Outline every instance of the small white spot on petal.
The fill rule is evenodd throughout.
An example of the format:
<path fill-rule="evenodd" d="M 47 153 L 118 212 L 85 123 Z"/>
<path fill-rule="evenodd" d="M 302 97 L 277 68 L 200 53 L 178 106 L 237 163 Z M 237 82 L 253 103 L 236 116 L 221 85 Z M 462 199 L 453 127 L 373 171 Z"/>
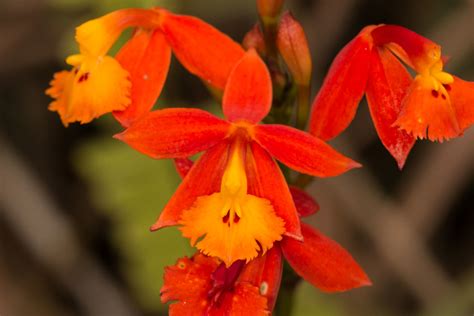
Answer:
<path fill-rule="evenodd" d="M 259 289 L 260 295 L 266 295 L 268 291 L 268 283 L 266 282 L 262 282 Z"/>

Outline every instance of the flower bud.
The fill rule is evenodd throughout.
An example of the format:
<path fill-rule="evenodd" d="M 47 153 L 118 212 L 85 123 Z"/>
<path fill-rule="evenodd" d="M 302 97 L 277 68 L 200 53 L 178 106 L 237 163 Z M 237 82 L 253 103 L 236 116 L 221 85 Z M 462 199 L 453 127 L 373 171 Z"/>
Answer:
<path fill-rule="evenodd" d="M 254 26 L 250 31 L 246 33 L 243 40 L 242 45 L 246 50 L 253 48 L 261 55 L 265 55 L 265 44 L 263 34 L 260 27 L 258 23 L 254 25 Z"/>
<path fill-rule="evenodd" d="M 309 85 L 311 77 L 312 66 L 311 57 L 305 33 L 300 23 L 294 19 L 291 13 L 285 12 L 282 17 L 277 32 L 277 47 L 296 83 L 300 85 Z"/>

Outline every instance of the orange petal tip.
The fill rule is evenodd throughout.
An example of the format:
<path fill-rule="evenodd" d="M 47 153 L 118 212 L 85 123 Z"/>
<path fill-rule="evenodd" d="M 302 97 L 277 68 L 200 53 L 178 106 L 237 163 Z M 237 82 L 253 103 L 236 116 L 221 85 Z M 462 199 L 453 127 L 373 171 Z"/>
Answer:
<path fill-rule="evenodd" d="M 303 242 L 304 240 L 304 238 L 302 234 L 300 233 L 298 234 L 289 232 L 285 232 L 284 235 L 285 236 L 293 239 L 299 241 Z"/>
<path fill-rule="evenodd" d="M 118 133 L 112 136 L 115 139 L 122 141 L 124 141 L 125 135 L 125 130 L 124 132 Z"/>
<path fill-rule="evenodd" d="M 362 168 L 363 166 L 363 165 L 355 161 L 351 161 L 348 165 L 348 170 Z"/>

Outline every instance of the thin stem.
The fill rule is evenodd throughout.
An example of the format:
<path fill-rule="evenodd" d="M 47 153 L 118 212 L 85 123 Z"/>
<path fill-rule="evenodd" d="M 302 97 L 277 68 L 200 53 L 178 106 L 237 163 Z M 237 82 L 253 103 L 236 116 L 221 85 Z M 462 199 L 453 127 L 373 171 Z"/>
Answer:
<path fill-rule="evenodd" d="M 297 85 L 297 111 L 296 128 L 303 130 L 306 128 L 307 121 L 309 116 L 310 102 L 310 85 Z"/>
<path fill-rule="evenodd" d="M 292 269 L 285 261 L 281 285 L 278 297 L 274 311 L 274 315 L 279 316 L 284 316 L 291 315 L 293 308 L 296 288 L 299 283 L 301 279 Z"/>

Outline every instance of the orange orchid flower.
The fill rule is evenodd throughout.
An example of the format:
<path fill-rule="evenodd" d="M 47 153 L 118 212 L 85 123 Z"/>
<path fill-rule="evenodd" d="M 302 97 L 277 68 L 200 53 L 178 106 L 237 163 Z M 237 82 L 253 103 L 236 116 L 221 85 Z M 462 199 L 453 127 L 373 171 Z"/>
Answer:
<path fill-rule="evenodd" d="M 228 268 L 217 259 L 198 253 L 191 258 L 180 258 L 174 266 L 166 267 L 164 277 L 164 285 L 161 290 L 161 299 L 162 303 L 173 302 L 169 308 L 169 315 L 207 315 L 211 316 L 230 315 L 270 315 L 280 283 L 281 273 L 281 259 L 277 253 L 277 248 L 273 248 L 263 257 L 253 260 L 247 264 L 242 260 L 236 261 Z"/>
<path fill-rule="evenodd" d="M 474 123 L 474 83 L 465 81 L 443 71 L 444 63 L 440 46 L 426 38 L 401 26 L 391 25 L 367 26 L 348 44 L 337 55 L 321 88 L 313 103 L 313 108 L 310 120 L 310 132 L 326 141 L 341 133 L 350 123 L 354 117 L 358 105 L 365 92 L 373 122 L 381 141 L 402 168 L 411 149 L 417 138 L 441 141 L 462 135 L 463 131 Z M 402 63 L 414 70 L 418 75 L 413 79 Z"/>
<path fill-rule="evenodd" d="M 247 264 L 242 260 L 236 261 L 228 268 L 217 259 L 198 254 L 194 255 L 191 259 L 185 258 L 179 259 L 175 265 L 166 268 L 164 278 L 164 285 L 161 291 L 161 299 L 163 303 L 176 301 L 170 305 L 169 315 L 243 315 L 247 313 L 254 315 L 270 315 L 274 307 L 280 286 L 283 269 L 283 256 L 300 276 L 324 292 L 340 292 L 372 284 L 367 276 L 346 250 L 308 225 L 302 224 L 302 231 L 304 238 L 303 242 L 286 237 L 263 256 L 253 259 Z M 298 213 L 308 215 L 316 213 L 319 207 L 316 201 L 305 192 L 299 189 L 292 188 L 292 193 Z"/>
<path fill-rule="evenodd" d="M 220 258 L 228 267 L 238 260 L 250 260 L 272 248 L 275 241 L 281 240 L 283 235 L 302 240 L 299 218 L 286 182 L 272 156 L 293 169 L 306 174 L 322 177 L 335 176 L 360 165 L 345 157 L 322 141 L 304 132 L 286 126 L 257 124 L 268 114 L 272 101 L 272 87 L 269 72 L 257 53 L 251 48 L 232 69 L 226 84 L 223 97 L 223 112 L 228 120 L 223 120 L 201 110 L 181 108 L 167 109 L 150 112 L 117 137 L 137 150 L 154 158 L 185 158 L 200 152 L 206 151 L 193 166 L 153 226 L 153 230 L 172 225 L 181 225 L 181 232 L 204 254 Z"/>
<path fill-rule="evenodd" d="M 226 35 L 199 19 L 190 16 L 176 15 L 162 9 L 155 8 L 150 10 L 140 9 L 125 9 L 116 11 L 83 24 L 76 29 L 76 40 L 79 44 L 80 54 L 67 57 L 66 62 L 74 67 L 69 71 L 63 71 L 56 73 L 46 93 L 54 99 L 48 109 L 58 112 L 64 125 L 74 122 L 87 123 L 102 115 L 113 111 L 115 117 L 123 126 L 127 127 L 151 110 L 161 92 L 168 72 L 172 50 L 184 67 L 212 86 L 223 90 L 231 69 L 244 54 L 244 50 L 235 42 Z M 130 27 L 136 27 L 134 35 L 122 48 L 115 58 L 107 55 L 108 51 L 123 31 Z"/>
<path fill-rule="evenodd" d="M 116 110 L 124 110 L 130 103 L 130 88 L 129 74 L 116 59 L 106 54 L 125 28 L 133 26 L 148 28 L 155 28 L 158 23 L 159 16 L 152 11 L 140 9 L 126 9 L 113 12 L 102 17 L 87 22 L 76 28 L 76 40 L 79 45 L 80 54 L 67 57 L 66 62 L 73 67 L 70 71 L 63 71 L 56 73 L 50 87 L 46 93 L 55 99 L 50 105 L 49 110 L 58 112 L 62 121 L 65 126 L 72 122 L 78 121 L 82 123 L 86 123 L 103 114 Z"/>

